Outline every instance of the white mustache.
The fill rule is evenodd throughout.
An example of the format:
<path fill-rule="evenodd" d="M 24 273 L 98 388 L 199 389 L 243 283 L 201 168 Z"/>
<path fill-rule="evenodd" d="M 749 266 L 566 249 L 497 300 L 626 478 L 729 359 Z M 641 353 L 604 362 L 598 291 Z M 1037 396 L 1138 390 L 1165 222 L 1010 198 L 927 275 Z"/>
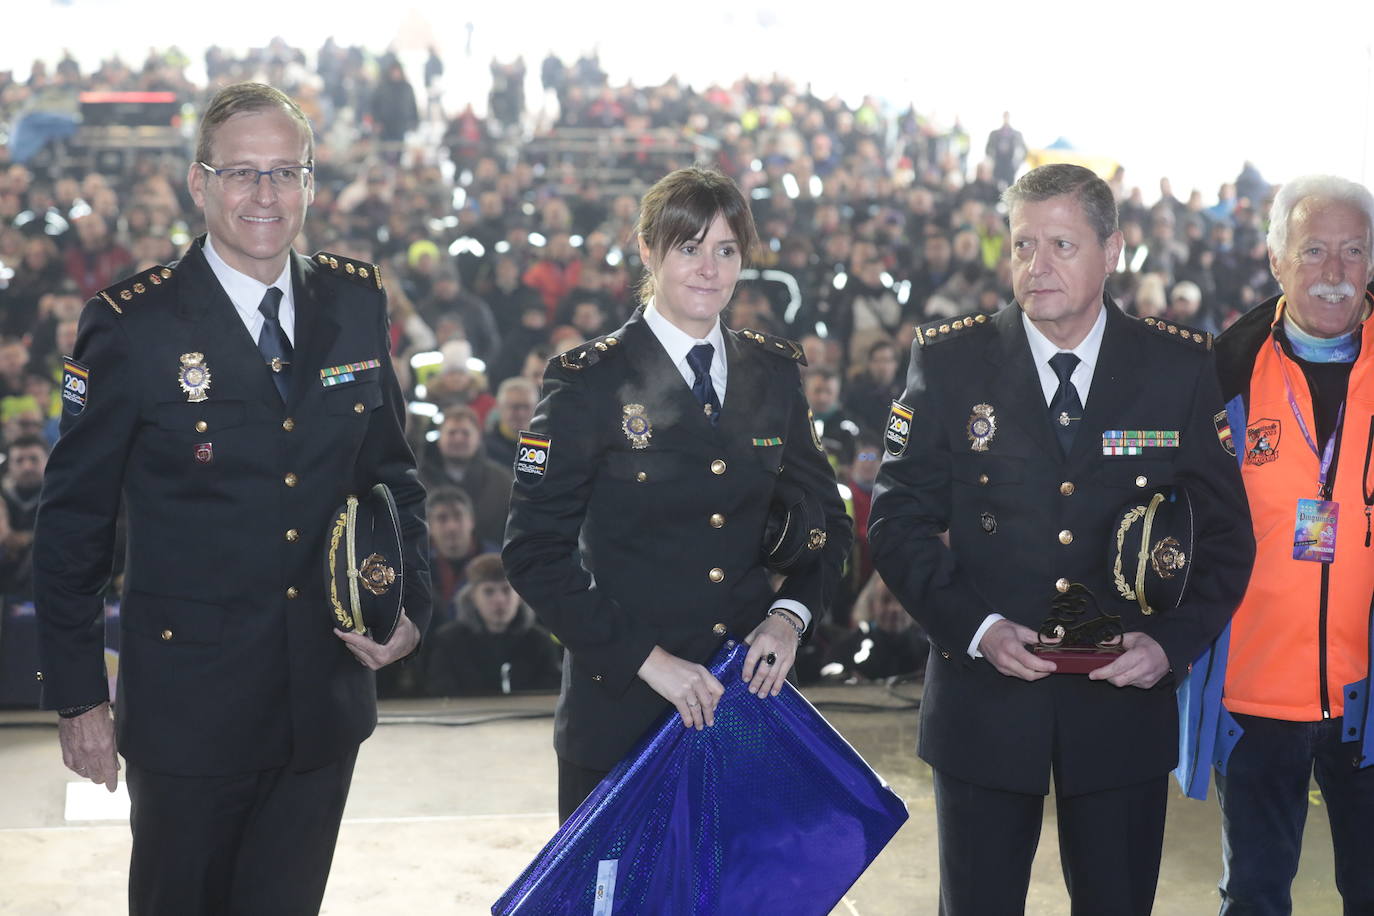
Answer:
<path fill-rule="evenodd" d="M 1310 296 L 1318 298 L 1332 298 L 1337 297 L 1348 298 L 1356 295 L 1356 289 L 1350 282 L 1345 281 L 1336 285 L 1321 283 L 1313 284 L 1307 291 Z"/>

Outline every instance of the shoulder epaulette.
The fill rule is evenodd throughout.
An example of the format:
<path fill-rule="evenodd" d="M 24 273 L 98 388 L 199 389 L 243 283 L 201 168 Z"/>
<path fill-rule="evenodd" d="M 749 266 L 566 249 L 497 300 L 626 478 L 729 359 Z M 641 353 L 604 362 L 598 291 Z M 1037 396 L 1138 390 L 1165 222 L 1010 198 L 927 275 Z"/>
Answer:
<path fill-rule="evenodd" d="M 601 361 L 603 357 L 614 351 L 620 343 L 619 339 L 613 335 L 608 335 L 587 342 L 571 349 L 554 358 L 563 368 L 577 371 L 594 365 Z"/>
<path fill-rule="evenodd" d="M 767 334 L 749 329 L 745 329 L 739 332 L 739 336 L 760 346 L 766 351 L 774 355 L 793 360 L 806 367 L 807 362 L 803 349 L 797 342 L 790 339 Z"/>
<path fill-rule="evenodd" d="M 1211 333 L 1197 330 L 1177 323 L 1151 317 L 1144 319 L 1144 324 L 1169 337 L 1201 347 L 1205 350 L 1211 350 L 1213 346 L 1213 337 Z"/>
<path fill-rule="evenodd" d="M 375 287 L 379 290 L 383 289 L 380 273 L 380 269 L 377 265 L 366 262 L 355 260 L 331 253 L 321 251 L 312 256 L 315 263 L 336 273 L 357 279 L 370 285 L 375 283 Z"/>
<path fill-rule="evenodd" d="M 144 294 L 173 276 L 172 266 L 159 265 L 152 268 L 145 274 L 139 274 L 125 278 L 118 283 L 100 291 L 97 296 L 110 306 L 118 314 L 123 315 L 122 303 L 130 303 L 136 297 Z"/>
<path fill-rule="evenodd" d="M 923 347 L 949 338 L 977 327 L 988 325 L 990 320 L 988 314 L 976 313 L 949 320 L 943 320 L 926 324 L 917 329 L 915 338 L 919 346 Z"/>

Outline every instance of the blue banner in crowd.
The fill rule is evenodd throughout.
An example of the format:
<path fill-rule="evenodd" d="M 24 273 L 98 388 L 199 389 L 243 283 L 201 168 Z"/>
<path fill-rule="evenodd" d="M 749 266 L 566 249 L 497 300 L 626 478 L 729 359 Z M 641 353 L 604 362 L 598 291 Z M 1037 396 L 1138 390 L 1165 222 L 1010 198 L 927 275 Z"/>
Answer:
<path fill-rule="evenodd" d="M 494 916 L 548 916 L 670 913 L 676 916 L 755 913 L 828 914 L 908 818 L 905 804 L 789 683 L 777 698 L 754 698 L 739 677 L 748 646 L 730 639 L 709 666 L 726 688 L 715 714 L 715 725 L 702 731 L 684 728 L 673 711 L 617 766 L 563 826 L 491 910 Z"/>

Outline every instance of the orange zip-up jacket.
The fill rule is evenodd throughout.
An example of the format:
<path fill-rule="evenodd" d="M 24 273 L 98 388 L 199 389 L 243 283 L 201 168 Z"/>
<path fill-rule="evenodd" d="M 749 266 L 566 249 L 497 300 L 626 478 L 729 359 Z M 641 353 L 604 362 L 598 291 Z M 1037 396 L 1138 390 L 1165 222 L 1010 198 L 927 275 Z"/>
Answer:
<path fill-rule="evenodd" d="M 1318 498 L 1320 460 L 1306 442 L 1288 401 L 1285 376 L 1311 436 L 1316 437 L 1312 396 L 1300 365 L 1273 344 L 1273 328 L 1281 322 L 1285 300 L 1278 300 L 1268 335 L 1255 352 L 1244 430 L 1233 430 L 1236 449 L 1244 449 L 1242 468 L 1257 545 L 1256 561 L 1245 598 L 1233 617 L 1224 691 L 1225 707 L 1235 713 L 1293 721 L 1312 721 L 1343 714 L 1342 686 L 1364 678 L 1369 666 L 1370 602 L 1374 587 L 1374 548 L 1367 547 L 1363 479 L 1369 445 L 1369 425 L 1374 414 L 1374 321 L 1364 322 L 1361 354 L 1352 368 L 1331 498 L 1339 504 L 1335 557 L 1330 564 L 1292 558 L 1298 500 Z"/>

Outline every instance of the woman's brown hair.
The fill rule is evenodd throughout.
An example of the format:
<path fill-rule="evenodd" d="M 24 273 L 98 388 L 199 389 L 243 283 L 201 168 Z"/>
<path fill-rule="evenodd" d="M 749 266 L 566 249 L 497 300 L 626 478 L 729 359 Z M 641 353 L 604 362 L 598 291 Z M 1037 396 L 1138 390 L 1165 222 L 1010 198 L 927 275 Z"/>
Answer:
<path fill-rule="evenodd" d="M 758 243 L 757 233 L 749 204 L 734 181 L 716 169 L 693 166 L 676 170 L 658 181 L 643 196 L 635 232 L 655 259 L 660 259 L 668 251 L 686 241 L 703 237 L 717 214 L 723 215 L 739 246 L 742 264 L 748 265 Z M 646 302 L 655 294 L 652 267 L 646 263 L 646 272 L 639 288 L 640 301 Z"/>

